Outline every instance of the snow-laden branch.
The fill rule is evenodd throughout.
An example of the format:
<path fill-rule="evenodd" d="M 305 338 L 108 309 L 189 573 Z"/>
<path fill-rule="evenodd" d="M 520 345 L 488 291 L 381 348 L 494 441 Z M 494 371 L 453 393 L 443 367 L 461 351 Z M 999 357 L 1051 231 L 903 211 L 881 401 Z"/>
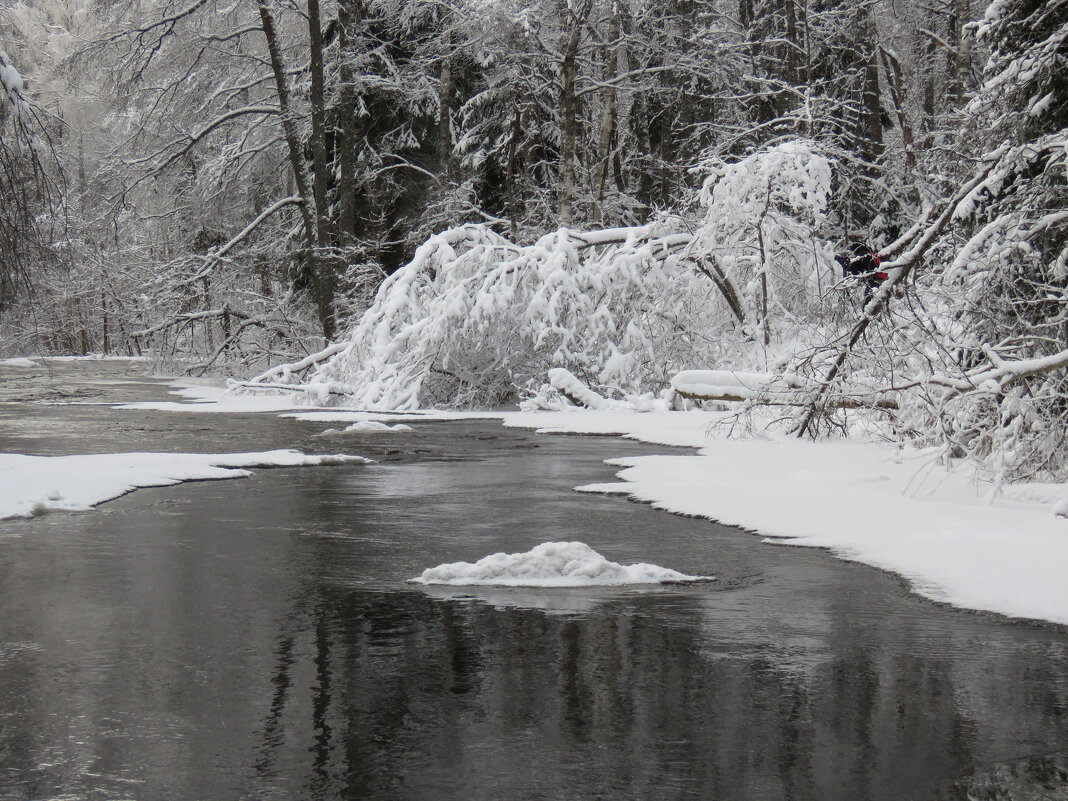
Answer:
<path fill-rule="evenodd" d="M 277 380 L 286 386 L 291 386 L 293 376 L 321 363 L 350 347 L 350 342 L 333 343 L 328 347 L 295 362 L 274 366 L 247 382 L 243 382 L 239 385 L 247 387 L 271 384 Z"/>
<path fill-rule="evenodd" d="M 211 272 L 215 265 L 221 260 L 235 247 L 243 241 L 267 219 L 280 210 L 291 205 L 301 205 L 304 200 L 296 195 L 279 200 L 263 211 L 241 231 L 217 250 L 210 253 L 204 257 L 205 265 L 195 274 L 177 283 L 176 287 L 191 285 L 202 279 Z"/>
<path fill-rule="evenodd" d="M 115 41 L 125 38 L 135 37 L 140 41 L 144 40 L 148 34 L 154 32 L 161 27 L 167 29 L 164 35 L 168 34 L 173 30 L 176 23 L 192 15 L 200 9 L 208 4 L 209 0 L 195 0 L 191 4 L 173 14 L 157 19 L 146 25 L 120 31 L 109 36 L 107 41 Z"/>
<path fill-rule="evenodd" d="M 914 379 L 889 388 L 891 390 L 900 391 L 922 386 L 938 386 L 960 393 L 979 391 L 995 394 L 1002 393 L 1013 384 L 1034 376 L 1068 368 L 1068 349 L 1047 356 L 1028 359 L 1010 360 L 1003 359 L 991 348 L 983 349 L 993 366 L 971 371 L 963 377 L 957 377 L 935 374 Z"/>
<path fill-rule="evenodd" d="M 199 321 L 227 316 L 233 316 L 244 319 L 247 315 L 237 312 L 229 307 L 219 308 L 178 314 L 154 326 L 144 329 L 131 332 L 130 336 L 134 338 L 143 339 L 173 327 Z"/>
<path fill-rule="evenodd" d="M 166 144 L 150 155 L 131 161 L 135 165 L 154 161 L 159 157 L 177 147 L 164 161 L 152 169 L 154 173 L 161 172 L 184 156 L 209 134 L 218 128 L 240 117 L 250 115 L 276 115 L 280 113 L 279 107 L 270 105 L 251 105 L 240 108 L 230 110 L 218 116 L 193 133 L 187 134 Z"/>
<path fill-rule="evenodd" d="M 27 147 L 36 163 L 41 144 L 31 130 L 34 114 L 30 104 L 23 95 L 25 83 L 21 74 L 4 51 L 0 49 L 0 122 L 3 122 L 5 106 L 12 110 L 16 130 L 23 145 Z"/>
<path fill-rule="evenodd" d="M 828 400 L 848 358 L 871 324 L 883 313 L 894 291 L 922 261 L 923 257 L 952 219 L 961 213 L 961 209 L 971 201 L 978 187 L 982 186 L 996 169 L 1005 148 L 991 155 L 985 167 L 960 189 L 934 220 L 902 255 L 890 262 L 885 263 L 881 268 L 890 275 L 868 303 L 828 368 L 797 427 L 796 432 L 798 437 L 807 435 L 815 421 L 830 406 Z"/>

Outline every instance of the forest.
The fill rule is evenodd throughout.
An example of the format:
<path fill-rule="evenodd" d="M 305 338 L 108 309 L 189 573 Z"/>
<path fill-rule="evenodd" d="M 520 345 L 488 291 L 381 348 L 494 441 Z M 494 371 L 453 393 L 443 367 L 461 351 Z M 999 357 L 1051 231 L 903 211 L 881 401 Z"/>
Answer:
<path fill-rule="evenodd" d="M 944 461 L 974 460 L 995 480 L 1065 480 L 1068 342 L 1068 0 L 314 0 L 18 0 L 0 11 L 0 356 L 83 353 L 144 355 L 189 375 L 230 375 L 247 387 L 292 390 L 319 402 L 374 409 L 622 404 L 634 409 L 717 405 L 672 379 L 687 370 L 730 371 L 744 378 L 738 422 L 810 436 L 862 433 L 936 449 Z M 879 278 L 849 276 L 837 258 L 859 246 L 878 255 Z"/>

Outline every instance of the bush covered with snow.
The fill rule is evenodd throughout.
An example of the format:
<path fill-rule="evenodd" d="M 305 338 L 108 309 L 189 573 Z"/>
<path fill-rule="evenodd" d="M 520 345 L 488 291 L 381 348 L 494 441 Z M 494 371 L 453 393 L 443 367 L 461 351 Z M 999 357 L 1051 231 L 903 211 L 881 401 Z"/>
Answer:
<path fill-rule="evenodd" d="M 664 391 L 674 373 L 687 367 L 748 361 L 778 336 L 776 328 L 821 306 L 821 293 L 832 284 L 832 251 L 818 235 L 830 186 L 830 165 L 805 141 L 783 143 L 737 163 L 709 162 L 698 219 L 665 218 L 646 226 L 587 232 L 560 229 L 527 246 L 514 244 L 484 225 L 461 226 L 429 238 L 408 264 L 387 279 L 341 351 L 317 367 L 304 386 L 315 399 L 370 409 L 409 409 L 435 405 L 494 406 L 515 401 L 542 388 L 550 368 L 563 368 L 603 398 Z"/>

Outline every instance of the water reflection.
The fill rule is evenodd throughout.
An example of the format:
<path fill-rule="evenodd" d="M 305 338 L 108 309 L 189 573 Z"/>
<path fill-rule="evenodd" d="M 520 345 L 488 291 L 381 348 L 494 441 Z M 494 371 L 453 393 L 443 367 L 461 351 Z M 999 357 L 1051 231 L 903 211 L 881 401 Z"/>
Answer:
<path fill-rule="evenodd" d="M 572 798 L 885 799 L 953 797 L 956 778 L 998 750 L 998 738 L 1009 734 L 1016 748 L 1065 742 L 1063 652 L 1038 698 L 1030 697 L 1037 685 L 1022 680 L 1036 654 L 1018 656 L 1004 650 L 983 661 L 981 671 L 961 670 L 954 660 L 910 653 L 895 641 L 821 642 L 830 654 L 817 668 L 799 671 L 776 642 L 740 653 L 713 653 L 695 601 L 689 620 L 645 614 L 638 599 L 608 601 L 586 616 L 548 616 L 534 610 L 498 609 L 480 603 L 436 602 L 418 593 L 347 593 L 315 607 L 303 629 L 315 633 L 301 663 L 293 661 L 291 642 L 279 651 L 277 686 L 292 690 L 301 674 L 311 707 L 273 703 L 261 726 L 261 776 L 290 775 L 304 762 L 303 794 L 347 798 Z M 297 730 L 308 725 L 313 757 L 301 760 L 300 741 L 280 742 L 276 732 Z M 834 622 L 841 635 L 855 628 L 844 618 Z"/>

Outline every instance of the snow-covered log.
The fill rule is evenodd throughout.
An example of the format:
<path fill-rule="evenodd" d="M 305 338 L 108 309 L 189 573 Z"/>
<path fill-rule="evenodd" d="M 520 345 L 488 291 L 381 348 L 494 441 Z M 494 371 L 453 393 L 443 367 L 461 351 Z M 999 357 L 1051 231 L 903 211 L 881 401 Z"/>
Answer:
<path fill-rule="evenodd" d="M 806 392 L 816 388 L 813 381 L 795 373 L 782 373 L 776 374 L 745 371 L 721 370 L 685 370 L 672 377 L 671 386 L 680 395 L 689 399 L 734 402 L 748 402 L 764 405 L 803 405 L 807 399 Z M 885 396 L 873 396 L 856 387 L 852 395 L 846 391 L 831 399 L 832 408 L 869 408 L 898 409 L 898 402 Z"/>
<path fill-rule="evenodd" d="M 778 398 L 784 399 L 797 397 L 798 391 L 805 389 L 808 383 L 803 377 L 793 374 L 778 375 L 746 371 L 718 370 L 685 370 L 672 377 L 671 386 L 677 392 L 687 398 L 739 401 Z"/>
<path fill-rule="evenodd" d="M 575 405 L 593 409 L 605 409 L 611 407 L 612 401 L 590 389 L 569 371 L 564 368 L 554 368 L 548 371 L 549 382 L 557 391 Z"/>

